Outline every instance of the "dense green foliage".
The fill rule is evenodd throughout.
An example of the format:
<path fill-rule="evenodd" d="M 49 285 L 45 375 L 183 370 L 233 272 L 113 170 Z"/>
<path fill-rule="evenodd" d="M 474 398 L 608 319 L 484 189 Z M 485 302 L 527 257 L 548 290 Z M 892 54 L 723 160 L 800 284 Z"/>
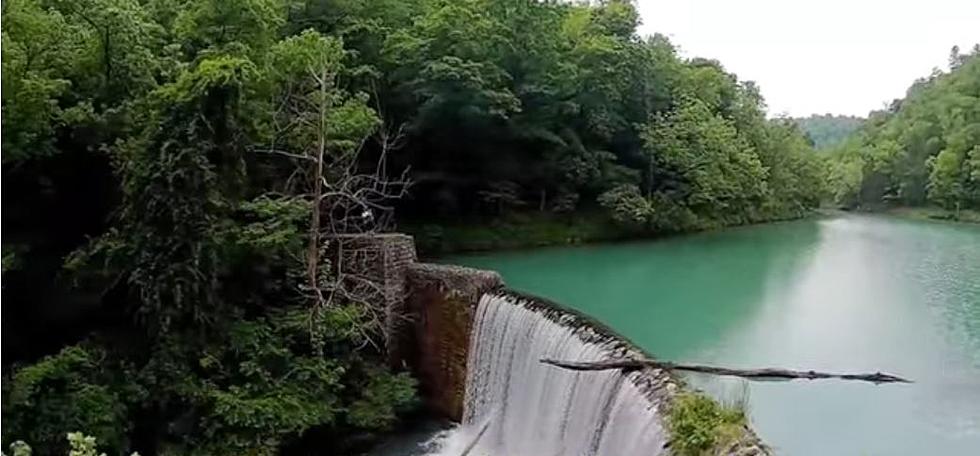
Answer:
<path fill-rule="evenodd" d="M 313 312 L 302 284 L 309 199 L 285 183 L 293 169 L 288 162 L 259 159 L 251 149 L 277 141 L 284 150 L 317 134 L 301 127 L 279 132 L 274 102 L 311 89 L 309 71 L 319 64 L 337 77 L 360 70 L 346 62 L 342 40 L 310 31 L 283 39 L 287 4 L 258 0 L 246 5 L 218 0 L 187 3 L 108 0 L 88 2 L 15 1 L 4 6 L 4 83 L 4 133 L 4 174 L 15 178 L 18 193 L 36 191 L 28 181 L 46 181 L 47 193 L 40 199 L 82 205 L 97 221 L 88 227 L 61 228 L 36 242 L 16 230 L 3 242 L 15 245 L 15 267 L 5 270 L 5 280 L 26 278 L 28 286 L 61 288 L 51 306 L 70 306 L 74 299 L 96 301 L 84 311 L 97 316 L 94 322 L 75 312 L 72 320 L 89 327 L 60 351 L 14 369 L 4 380 L 4 441 L 23 439 L 42 455 L 65 452 L 64 434 L 77 429 L 91 434 L 114 453 L 128 449 L 208 454 L 274 454 L 312 438 L 320 449 L 344 451 L 356 436 L 392 427 L 398 414 L 414 405 L 414 381 L 408 374 L 389 372 L 371 341 L 379 337 L 364 306 L 343 301 Z M 376 129 L 378 118 L 362 96 L 349 95 L 331 79 L 316 83 L 318 97 L 288 113 L 296 117 L 322 115 L 329 121 L 329 152 L 341 154 Z M 72 201 L 72 185 L 54 180 L 68 172 L 82 184 L 107 181 L 106 201 Z M 16 202 L 11 227 L 44 230 L 50 222 L 27 211 L 31 196 Z M 69 169 L 77 157 L 103 164 L 98 168 Z M 32 295 L 15 287 L 14 306 L 26 306 Z M 54 282 L 39 282 L 34 275 L 46 270 L 58 271 Z"/>
<path fill-rule="evenodd" d="M 86 435 L 80 432 L 71 432 L 66 435 L 69 447 L 68 456 L 106 456 L 106 453 L 98 451 L 98 442 L 96 437 Z M 9 444 L 9 448 L 11 456 L 32 456 L 34 448 L 22 441 L 16 441 Z M 134 452 L 131 456 L 138 456 L 138 453 Z"/>
<path fill-rule="evenodd" d="M 865 119 L 853 116 L 825 114 L 823 115 L 812 115 L 808 117 L 794 119 L 814 144 L 815 148 L 820 149 L 826 149 L 838 145 L 859 128 Z"/>
<path fill-rule="evenodd" d="M 518 219 L 524 211 L 573 218 L 576 212 L 601 215 L 584 228 L 547 226 L 540 236 L 595 240 L 610 222 L 629 233 L 675 232 L 801 216 L 816 205 L 821 189 L 818 163 L 800 129 L 788 120 L 768 120 L 756 85 L 727 73 L 717 61 L 681 59 L 664 36 L 639 37 L 637 9 L 627 0 L 585 3 L 475 0 L 9 0 L 3 5 L 3 201 L 4 347 L 4 377 L 3 440 L 24 439 L 43 455 L 65 452 L 65 432 L 89 432 L 113 453 L 125 450 L 268 454 L 316 445 L 321 451 L 350 451 L 353 437 L 390 428 L 414 402 L 412 378 L 384 368 L 373 316 L 355 302 L 334 302 L 326 309 L 310 295 L 322 272 L 306 263 L 320 222 L 341 216 L 312 203 L 309 189 L 320 185 L 301 164 L 325 156 L 327 185 L 343 176 L 330 167 L 356 154 L 371 170 L 383 151 L 390 172 L 411 169 L 412 197 L 398 205 L 399 216 L 438 235 L 440 220 Z"/>
<path fill-rule="evenodd" d="M 949 220 L 957 222 L 980 224 L 980 210 L 970 209 L 947 210 L 933 206 L 897 206 L 885 210 L 888 214 L 910 219 L 925 220 Z"/>
<path fill-rule="evenodd" d="M 719 454 L 718 450 L 743 434 L 742 429 L 746 423 L 744 410 L 724 407 L 705 395 L 693 393 L 683 393 L 674 399 L 667 412 L 666 422 L 671 435 L 671 452 L 679 456 L 697 456 L 709 454 Z"/>
<path fill-rule="evenodd" d="M 572 245 L 625 239 L 635 237 L 644 233 L 616 223 L 600 211 L 582 211 L 571 213 L 558 213 L 516 212 L 498 216 L 486 217 L 458 222 L 451 220 L 430 220 L 418 225 L 404 225 L 404 229 L 412 232 L 418 249 L 427 254 L 436 255 L 455 252 L 488 251 L 562 245 Z"/>
<path fill-rule="evenodd" d="M 951 55 L 949 72 L 934 71 L 930 76 L 915 82 L 904 99 L 895 101 L 889 110 L 873 113 L 855 136 L 833 150 L 828 161 L 828 177 L 830 196 L 837 204 L 848 207 L 890 204 L 913 205 L 933 204 L 952 211 L 980 207 L 980 46 L 976 46 L 969 54 L 962 54 L 955 47 Z"/>
<path fill-rule="evenodd" d="M 96 348 L 72 346 L 64 349 L 60 353 L 17 371 L 9 386 L 4 392 L 3 412 L 5 421 L 4 440 L 9 443 L 11 435 L 30 442 L 37 448 L 46 450 L 58 448 L 65 443 L 63 438 L 66 431 L 62 426 L 67 424 L 88 430 L 92 435 L 114 447 L 121 445 L 130 426 L 126 421 L 126 396 L 139 396 L 138 391 L 117 383 L 101 361 L 105 356 L 105 352 Z"/>

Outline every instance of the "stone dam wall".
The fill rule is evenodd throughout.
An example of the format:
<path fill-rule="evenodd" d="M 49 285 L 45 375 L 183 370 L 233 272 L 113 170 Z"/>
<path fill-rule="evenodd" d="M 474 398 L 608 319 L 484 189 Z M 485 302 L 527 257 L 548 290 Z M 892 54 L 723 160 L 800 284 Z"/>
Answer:
<path fill-rule="evenodd" d="M 412 331 L 403 336 L 406 340 L 402 345 L 415 347 L 404 360 L 405 364 L 411 367 L 419 380 L 422 394 L 431 409 L 444 416 L 458 422 L 462 419 L 465 394 L 468 355 L 476 305 L 482 295 L 502 287 L 503 283 L 498 273 L 455 266 L 428 264 L 417 264 L 407 268 L 407 303 L 405 307 L 412 322 Z"/>

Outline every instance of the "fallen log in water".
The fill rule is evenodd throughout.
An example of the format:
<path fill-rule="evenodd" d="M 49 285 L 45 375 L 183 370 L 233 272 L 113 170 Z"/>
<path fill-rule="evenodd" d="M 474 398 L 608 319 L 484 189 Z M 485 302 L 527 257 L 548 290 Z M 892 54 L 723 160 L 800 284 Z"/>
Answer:
<path fill-rule="evenodd" d="M 805 379 L 809 380 L 822 379 L 835 379 L 865 381 L 877 384 L 884 383 L 912 383 L 912 381 L 904 378 L 879 372 L 871 374 L 843 374 L 814 371 L 802 371 L 777 368 L 747 369 L 737 369 L 702 365 L 684 364 L 648 359 L 614 359 L 590 362 L 576 361 L 565 361 L 541 358 L 540 362 L 566 369 L 581 371 L 595 371 L 617 369 L 629 371 L 648 367 L 669 370 L 676 370 L 705 373 L 709 374 L 741 377 L 746 379 L 764 381 Z"/>

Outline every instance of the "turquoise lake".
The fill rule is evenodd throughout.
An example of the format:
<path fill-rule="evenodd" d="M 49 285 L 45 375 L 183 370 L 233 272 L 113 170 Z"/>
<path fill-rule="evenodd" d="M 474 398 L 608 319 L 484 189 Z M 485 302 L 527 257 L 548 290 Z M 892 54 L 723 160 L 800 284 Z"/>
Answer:
<path fill-rule="evenodd" d="M 915 380 L 910 385 L 883 385 L 838 381 L 751 382 L 721 378 L 687 377 L 692 384 L 726 401 L 744 399 L 753 428 L 781 455 L 980 455 L 980 227 L 860 215 L 844 215 L 827 218 L 774 224 L 641 242 L 544 249 L 455 257 L 446 261 L 500 271 L 509 287 L 549 298 L 594 316 L 661 359 L 739 367 L 779 367 L 847 372 L 888 372 Z"/>

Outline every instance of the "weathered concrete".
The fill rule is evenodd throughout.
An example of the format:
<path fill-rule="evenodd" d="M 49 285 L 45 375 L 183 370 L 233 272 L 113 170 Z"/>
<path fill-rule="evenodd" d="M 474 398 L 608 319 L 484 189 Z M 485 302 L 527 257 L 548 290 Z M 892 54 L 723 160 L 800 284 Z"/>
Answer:
<path fill-rule="evenodd" d="M 408 288 L 407 311 L 413 322 L 414 331 L 405 346 L 413 346 L 415 350 L 403 350 L 400 354 L 404 363 L 411 366 L 420 382 L 422 395 L 430 408 L 446 417 L 459 421 L 462 416 L 465 393 L 467 362 L 474 311 L 480 298 L 484 293 L 501 287 L 503 282 L 498 273 L 456 266 L 429 264 L 416 264 L 407 269 Z"/>

